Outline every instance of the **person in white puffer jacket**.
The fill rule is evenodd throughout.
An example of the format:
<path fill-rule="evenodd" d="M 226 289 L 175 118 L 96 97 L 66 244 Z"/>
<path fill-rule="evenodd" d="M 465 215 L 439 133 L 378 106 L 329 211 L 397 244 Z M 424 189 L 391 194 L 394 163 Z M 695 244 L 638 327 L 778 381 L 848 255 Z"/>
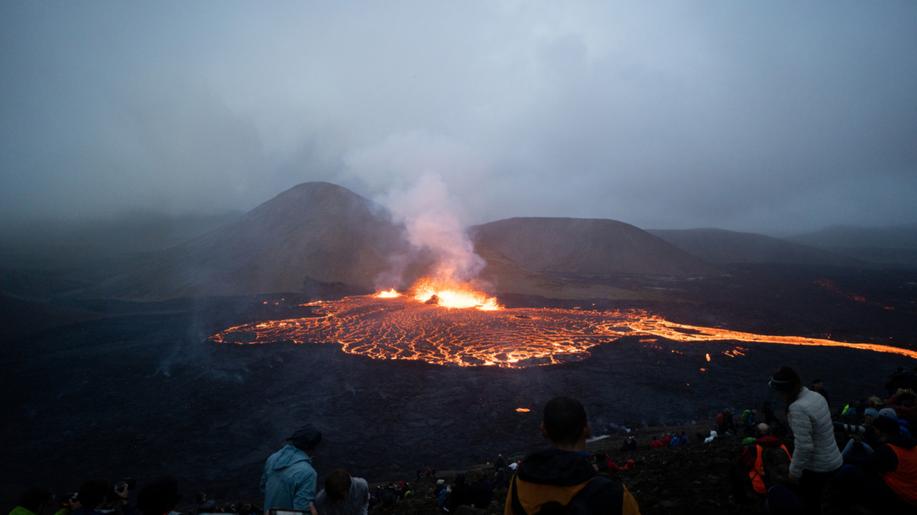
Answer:
<path fill-rule="evenodd" d="M 787 420 L 794 437 L 794 449 L 789 468 L 790 480 L 798 483 L 798 493 L 806 513 L 820 513 L 823 493 L 836 472 L 844 463 L 836 441 L 830 412 L 825 397 L 802 386 L 799 375 L 791 367 L 782 367 L 770 378 L 769 386 L 782 395 L 787 403 Z"/>

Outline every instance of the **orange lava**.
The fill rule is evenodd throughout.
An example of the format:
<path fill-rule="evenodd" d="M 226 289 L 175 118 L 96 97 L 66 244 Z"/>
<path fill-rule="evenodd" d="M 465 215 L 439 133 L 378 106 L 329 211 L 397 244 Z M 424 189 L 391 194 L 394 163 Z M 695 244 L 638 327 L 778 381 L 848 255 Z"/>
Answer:
<path fill-rule="evenodd" d="M 441 307 L 453 309 L 464 309 L 473 308 L 484 311 L 496 311 L 504 308 L 497 303 L 496 297 L 491 297 L 475 289 L 469 285 L 453 281 L 441 281 L 430 278 L 425 278 L 420 280 L 412 287 L 415 300 L 425 303 L 435 304 Z"/>
<path fill-rule="evenodd" d="M 385 299 L 392 298 L 396 298 L 402 295 L 394 289 L 389 289 L 387 290 L 381 291 L 375 294 L 375 297 Z"/>
<path fill-rule="evenodd" d="M 917 351 L 872 343 L 857 343 L 796 336 L 767 335 L 676 323 L 642 310 L 579 310 L 555 308 L 502 308 L 482 310 L 479 303 L 465 307 L 478 309 L 452 309 L 407 295 L 385 298 L 373 294 L 307 304 L 318 316 L 269 321 L 233 326 L 213 335 L 210 339 L 217 343 L 262 344 L 275 342 L 310 343 L 337 343 L 345 353 L 367 356 L 376 359 L 417 360 L 439 365 L 488 366 L 515 368 L 549 365 L 586 358 L 593 346 L 630 336 L 640 337 L 648 345 L 658 345 L 655 338 L 681 342 L 731 341 L 817 347 L 847 348 L 894 354 L 917 360 Z M 744 355 L 744 349 L 725 353 L 731 357 Z"/>

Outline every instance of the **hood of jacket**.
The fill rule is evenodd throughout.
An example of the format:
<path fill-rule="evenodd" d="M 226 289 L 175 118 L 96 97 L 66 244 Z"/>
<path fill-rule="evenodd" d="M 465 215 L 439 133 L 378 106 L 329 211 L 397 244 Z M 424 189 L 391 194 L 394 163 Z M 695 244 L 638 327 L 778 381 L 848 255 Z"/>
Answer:
<path fill-rule="evenodd" d="M 273 470 L 283 470 L 295 464 L 303 462 L 311 463 L 311 458 L 304 452 L 291 444 L 287 444 L 273 455 L 271 458 L 270 468 Z"/>
<path fill-rule="evenodd" d="M 596 470 L 583 454 L 573 451 L 569 451 L 552 448 L 534 453 L 526 457 L 519 466 L 518 475 L 519 479 L 531 483 L 564 486 L 576 485 L 584 482 L 596 475 Z"/>

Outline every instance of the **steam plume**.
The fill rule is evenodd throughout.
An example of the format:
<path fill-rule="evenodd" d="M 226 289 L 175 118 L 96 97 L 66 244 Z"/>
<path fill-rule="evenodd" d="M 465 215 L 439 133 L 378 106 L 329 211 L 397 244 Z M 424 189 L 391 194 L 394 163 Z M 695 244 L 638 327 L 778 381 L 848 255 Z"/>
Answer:
<path fill-rule="evenodd" d="M 440 176 L 432 173 L 427 173 L 420 176 L 416 182 L 406 190 L 390 192 L 383 201 L 389 209 L 396 221 L 404 225 L 407 240 L 413 248 L 431 253 L 435 263 L 431 273 L 434 279 L 442 281 L 468 281 L 475 278 L 485 264 L 484 260 L 474 252 L 474 247 L 466 232 L 461 219 L 461 210 Z"/>

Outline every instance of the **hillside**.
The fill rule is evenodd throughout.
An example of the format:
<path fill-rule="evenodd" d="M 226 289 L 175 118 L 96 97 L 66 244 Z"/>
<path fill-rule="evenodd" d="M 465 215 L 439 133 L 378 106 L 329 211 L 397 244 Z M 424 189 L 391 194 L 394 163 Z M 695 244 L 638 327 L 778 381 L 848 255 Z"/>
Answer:
<path fill-rule="evenodd" d="M 549 218 L 510 218 L 472 227 L 470 231 L 477 250 L 482 256 L 501 256 L 530 272 L 579 277 L 606 277 L 623 274 L 681 276 L 698 275 L 714 272 L 713 267 L 660 239 L 634 226 L 618 221 L 601 219 Z"/>
<path fill-rule="evenodd" d="M 754 233 L 737 232 L 719 229 L 706 228 L 683 230 L 649 230 L 650 233 L 699 258 L 712 263 L 723 264 L 749 263 L 756 264 L 792 264 L 842 266 L 854 266 L 859 263 L 854 259 L 804 245 Z"/>
<path fill-rule="evenodd" d="M 391 222 L 385 209 L 342 187 L 327 183 L 306 183 L 287 190 L 234 221 L 197 239 L 148 256 L 144 261 L 90 289 L 88 295 L 149 300 L 198 296 L 317 291 L 330 285 L 339 291 L 367 291 L 375 288 L 379 278 L 391 270 L 392 257 L 409 255 L 400 226 Z M 489 262 L 484 277 L 495 284 L 499 291 L 559 298 L 633 298 L 635 293 L 608 286 L 583 282 L 590 278 L 620 275 L 689 276 L 713 272 L 713 267 L 634 226 L 611 220 L 552 218 L 513 218 L 470 228 L 478 252 Z"/>
<path fill-rule="evenodd" d="M 812 232 L 793 236 L 789 240 L 823 249 L 858 260 L 883 265 L 903 267 L 917 267 L 917 224 L 896 225 L 898 226 L 876 227 L 835 226 Z"/>
<path fill-rule="evenodd" d="M 389 266 L 387 258 L 403 247 L 400 227 L 390 222 L 382 208 L 345 188 L 328 183 L 310 182 L 293 187 L 262 204 L 235 221 L 194 240 L 152 255 L 132 272 L 108 280 L 95 289 L 96 293 L 128 298 L 159 299 L 174 297 L 304 291 L 319 284 L 335 283 L 368 290 L 374 288 L 374 279 Z"/>

